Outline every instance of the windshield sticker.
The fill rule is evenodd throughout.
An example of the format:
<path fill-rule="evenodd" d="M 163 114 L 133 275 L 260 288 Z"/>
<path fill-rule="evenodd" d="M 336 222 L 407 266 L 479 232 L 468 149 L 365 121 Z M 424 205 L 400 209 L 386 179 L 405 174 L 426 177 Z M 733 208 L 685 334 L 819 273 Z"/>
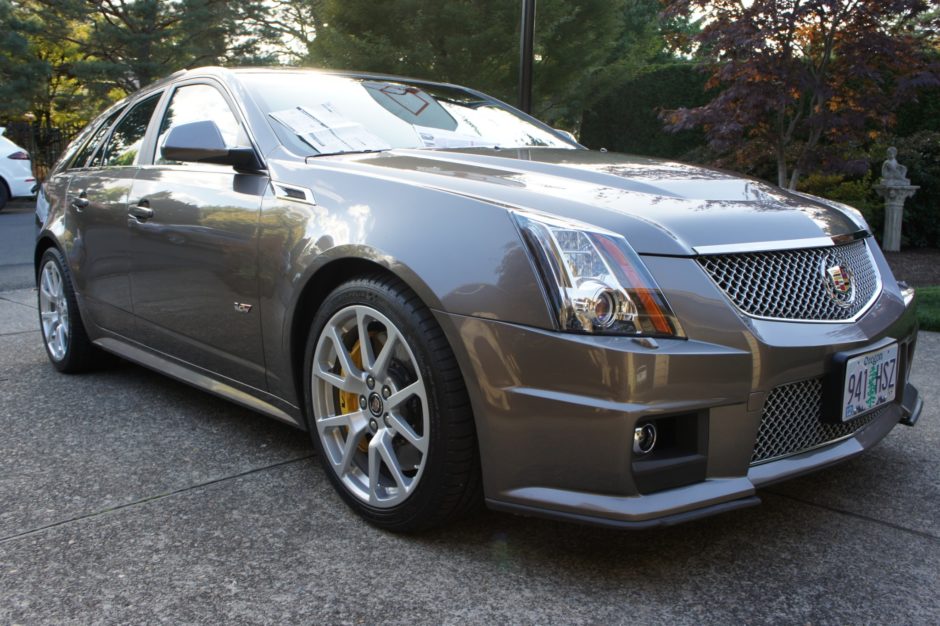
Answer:
<path fill-rule="evenodd" d="M 349 120 L 338 113 L 330 103 L 323 103 L 309 107 L 303 106 L 270 113 L 271 117 L 283 124 L 321 154 L 330 154 L 348 152 L 386 150 L 391 147 L 388 143 L 366 130 L 363 125 Z"/>
<path fill-rule="evenodd" d="M 456 130 L 458 126 L 457 122 L 441 105 L 433 96 L 414 86 L 374 81 L 364 81 L 363 86 L 369 95 L 382 107 L 400 119 L 410 124 L 418 125 L 452 131 Z"/>

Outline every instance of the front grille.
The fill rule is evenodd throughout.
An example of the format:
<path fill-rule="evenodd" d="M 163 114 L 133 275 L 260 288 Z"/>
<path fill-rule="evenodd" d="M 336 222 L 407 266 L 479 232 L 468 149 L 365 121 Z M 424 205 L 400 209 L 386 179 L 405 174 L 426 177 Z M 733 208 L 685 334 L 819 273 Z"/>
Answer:
<path fill-rule="evenodd" d="M 885 407 L 840 424 L 830 424 L 821 422 L 823 394 L 822 380 L 817 378 L 776 387 L 772 390 L 765 404 L 751 463 L 753 465 L 806 451 L 851 435 L 870 423 L 884 411 Z"/>
<path fill-rule="evenodd" d="M 816 321 L 835 321 L 851 319 L 868 307 L 880 291 L 880 277 L 865 239 L 833 247 L 706 256 L 699 257 L 698 261 L 712 279 L 742 312 L 764 318 Z M 854 301 L 846 306 L 840 305 L 833 297 L 827 284 L 826 269 L 839 265 L 847 266 L 854 276 Z"/>

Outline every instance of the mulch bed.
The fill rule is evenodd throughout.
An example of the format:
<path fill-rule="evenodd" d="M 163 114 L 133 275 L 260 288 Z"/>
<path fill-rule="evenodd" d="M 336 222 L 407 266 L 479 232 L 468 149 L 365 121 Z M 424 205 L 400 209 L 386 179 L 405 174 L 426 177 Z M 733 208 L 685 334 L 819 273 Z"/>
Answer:
<path fill-rule="evenodd" d="M 934 286 L 940 285 L 940 249 L 932 248 L 903 250 L 899 252 L 884 252 L 885 256 L 896 278 L 902 280 L 915 287 Z"/>

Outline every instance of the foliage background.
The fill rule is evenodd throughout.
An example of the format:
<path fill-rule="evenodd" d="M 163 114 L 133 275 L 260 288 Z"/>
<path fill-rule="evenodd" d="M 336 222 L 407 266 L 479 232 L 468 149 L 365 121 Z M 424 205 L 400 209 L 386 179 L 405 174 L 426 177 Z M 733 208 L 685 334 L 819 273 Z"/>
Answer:
<path fill-rule="evenodd" d="M 767 0 L 537 0 L 533 113 L 550 124 L 575 132 L 586 146 L 727 167 L 778 183 L 782 158 L 796 188 L 858 206 L 878 233 L 883 220 L 881 202 L 874 193 L 886 147 L 895 144 L 912 180 L 922 188 L 905 210 L 905 246 L 940 246 L 940 10 L 934 0 Z M 303 65 L 396 73 L 470 85 L 511 103 L 515 102 L 521 0 L 0 0 L 0 126 L 32 153 L 41 175 L 73 134 L 107 104 L 156 79 L 181 69 L 203 65 Z M 769 121 L 782 111 L 798 120 L 782 151 Z M 840 71 L 820 72 L 822 58 Z M 828 48 L 826 33 L 836 33 Z"/>

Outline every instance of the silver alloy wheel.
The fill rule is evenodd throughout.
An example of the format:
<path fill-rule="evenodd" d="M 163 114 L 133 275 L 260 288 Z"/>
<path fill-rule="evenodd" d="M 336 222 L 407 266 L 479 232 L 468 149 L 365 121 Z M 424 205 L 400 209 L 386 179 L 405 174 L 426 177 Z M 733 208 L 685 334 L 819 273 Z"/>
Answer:
<path fill-rule="evenodd" d="M 68 349 L 70 332 L 69 315 L 69 310 L 62 276 L 58 266 L 52 259 L 45 263 L 41 271 L 39 289 L 39 300 L 42 331 L 47 347 L 52 358 L 56 361 L 61 361 L 65 356 Z"/>
<path fill-rule="evenodd" d="M 429 437 L 429 415 L 426 385 L 413 352 L 399 329 L 383 314 L 367 305 L 354 305 L 342 309 L 332 316 L 321 331 L 313 356 L 311 380 L 315 427 L 330 464 L 346 488 L 358 498 L 372 506 L 386 508 L 400 504 L 413 492 L 420 480 L 427 460 Z"/>

